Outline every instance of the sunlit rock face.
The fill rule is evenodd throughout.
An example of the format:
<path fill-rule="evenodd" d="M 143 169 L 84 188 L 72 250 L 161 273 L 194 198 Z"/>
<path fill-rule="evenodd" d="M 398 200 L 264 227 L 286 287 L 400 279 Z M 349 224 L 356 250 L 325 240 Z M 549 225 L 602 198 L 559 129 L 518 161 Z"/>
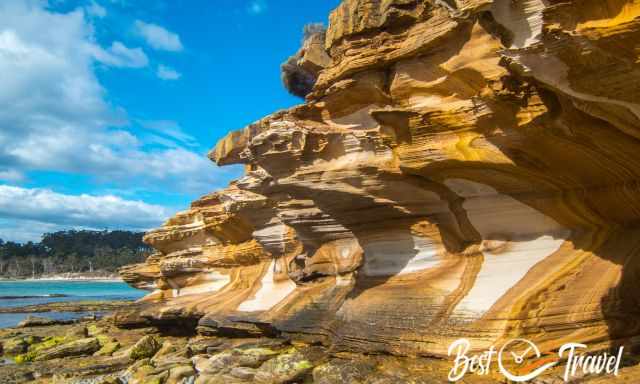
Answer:
<path fill-rule="evenodd" d="M 603 347 L 631 342 L 640 332 L 640 229 L 640 66 L 638 60 L 640 5 L 637 1 L 473 0 L 424 1 L 412 0 L 345 0 L 331 15 L 324 45 L 329 60 L 321 67 L 316 84 L 303 105 L 267 117 L 222 139 L 209 155 L 218 165 L 246 164 L 245 175 L 224 190 L 203 197 L 144 238 L 158 251 L 143 264 L 123 269 L 123 277 L 133 285 L 153 289 L 136 311 L 138 318 L 158 323 L 183 319 L 198 320 L 197 331 L 207 334 L 279 334 L 323 342 L 339 350 L 409 354 L 444 355 L 451 341 L 466 336 L 477 349 L 517 336 L 527 337 L 547 351 L 569 341 Z"/>

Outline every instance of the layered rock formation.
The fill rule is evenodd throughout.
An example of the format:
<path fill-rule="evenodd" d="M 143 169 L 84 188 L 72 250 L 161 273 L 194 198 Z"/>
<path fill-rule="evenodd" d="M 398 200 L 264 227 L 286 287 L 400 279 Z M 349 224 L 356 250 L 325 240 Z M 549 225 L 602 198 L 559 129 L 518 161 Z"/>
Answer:
<path fill-rule="evenodd" d="M 640 330 L 640 184 L 640 2 L 633 0 L 346 0 L 331 14 L 324 44 L 309 44 L 303 55 L 322 58 L 318 79 L 304 104 L 271 115 L 221 140 L 209 155 L 218 165 L 246 164 L 245 175 L 225 189 L 203 197 L 144 238 L 158 251 L 143 264 L 127 267 L 121 274 L 131 285 L 154 289 L 133 312 L 119 314 L 119 323 L 189 321 L 203 334 L 280 334 L 324 343 L 338 350 L 445 356 L 450 342 L 464 336 L 478 349 L 518 336 L 527 337 L 548 351 L 569 340 L 597 347 L 633 343 Z"/>

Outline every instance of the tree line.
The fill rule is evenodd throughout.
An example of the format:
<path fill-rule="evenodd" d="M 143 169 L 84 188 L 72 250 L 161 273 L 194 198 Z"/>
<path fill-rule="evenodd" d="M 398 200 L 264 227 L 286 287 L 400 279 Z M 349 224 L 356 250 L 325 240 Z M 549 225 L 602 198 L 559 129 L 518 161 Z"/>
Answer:
<path fill-rule="evenodd" d="M 114 231 L 67 230 L 44 234 L 40 242 L 17 243 L 0 239 L 0 277 L 34 277 L 71 272 L 114 272 L 121 266 L 144 261 L 151 252 L 151 248 L 142 242 L 143 232 L 135 232 L 118 230 Z"/>

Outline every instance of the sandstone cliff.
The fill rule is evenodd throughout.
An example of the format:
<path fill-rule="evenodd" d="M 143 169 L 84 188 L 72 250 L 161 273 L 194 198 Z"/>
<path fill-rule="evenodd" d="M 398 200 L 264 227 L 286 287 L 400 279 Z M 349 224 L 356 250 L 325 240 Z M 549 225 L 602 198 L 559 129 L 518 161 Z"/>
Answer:
<path fill-rule="evenodd" d="M 640 75 L 640 1 L 630 0 L 346 0 L 331 14 L 324 44 L 309 44 L 299 57 L 309 56 L 319 76 L 303 105 L 273 114 L 221 140 L 209 155 L 218 165 L 246 164 L 245 175 L 225 189 L 203 197 L 144 238 L 158 251 L 144 264 L 126 267 L 121 274 L 133 286 L 154 289 L 137 308 L 118 314 L 119 324 L 183 322 L 205 334 L 278 334 L 325 343 L 337 350 L 433 355 L 444 355 L 451 340 L 467 336 L 478 349 L 515 336 L 525 336 L 547 351 L 569 340 L 597 347 L 632 343 L 640 332 Z"/>

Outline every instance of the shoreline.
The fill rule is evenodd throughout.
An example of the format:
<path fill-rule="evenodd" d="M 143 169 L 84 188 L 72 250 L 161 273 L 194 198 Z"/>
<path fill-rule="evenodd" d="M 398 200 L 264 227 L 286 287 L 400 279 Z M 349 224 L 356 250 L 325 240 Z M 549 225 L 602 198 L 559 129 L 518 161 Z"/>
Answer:
<path fill-rule="evenodd" d="M 25 278 L 6 278 L 0 277 L 0 282 L 52 282 L 57 281 L 80 282 L 84 281 L 101 282 L 124 282 L 121 277 L 111 276 L 69 276 L 53 275 L 55 276 L 50 276 L 31 278 L 33 277 Z"/>
<path fill-rule="evenodd" d="M 93 312 L 108 312 L 125 307 L 134 303 L 137 300 L 131 299 L 120 299 L 112 300 L 104 299 L 100 300 L 92 299 L 87 300 L 65 301 L 26 305 L 20 306 L 0 307 L 0 314 L 17 314 L 40 313 L 49 313 L 53 312 L 62 313 Z"/>

